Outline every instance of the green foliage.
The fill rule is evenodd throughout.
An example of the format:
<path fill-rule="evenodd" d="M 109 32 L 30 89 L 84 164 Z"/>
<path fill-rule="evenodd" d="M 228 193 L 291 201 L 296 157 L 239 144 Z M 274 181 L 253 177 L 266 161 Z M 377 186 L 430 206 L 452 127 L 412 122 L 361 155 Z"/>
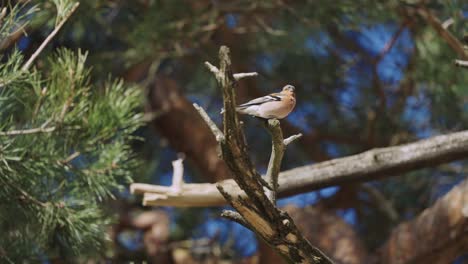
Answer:
<path fill-rule="evenodd" d="M 2 235 L 0 239 L 0 259 L 16 263 L 27 259 L 34 260 L 42 256 L 68 258 L 74 256 L 87 256 L 99 254 L 106 243 L 109 219 L 99 207 L 99 201 L 113 197 L 114 192 L 131 181 L 132 170 L 139 166 L 129 145 L 134 138 L 132 134 L 142 123 L 142 115 L 137 113 L 141 99 L 139 88 L 124 85 L 122 81 L 110 79 L 103 83 L 93 84 L 90 79 L 90 71 L 86 64 L 87 54 L 80 51 L 74 52 L 63 48 L 48 58 L 48 63 L 41 68 L 28 71 L 20 70 L 25 60 L 19 51 L 4 56 L 0 68 L 0 156 L 0 200 L 0 228 Z M 1 35 L 6 37 L 11 28 L 2 28 Z M 63 0 L 56 4 L 66 4 Z"/>

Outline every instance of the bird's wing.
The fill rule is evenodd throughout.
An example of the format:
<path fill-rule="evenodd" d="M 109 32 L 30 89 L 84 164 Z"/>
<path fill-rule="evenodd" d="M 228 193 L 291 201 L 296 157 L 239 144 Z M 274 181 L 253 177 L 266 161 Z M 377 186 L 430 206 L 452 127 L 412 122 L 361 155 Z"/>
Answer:
<path fill-rule="evenodd" d="M 243 104 L 239 105 L 239 107 L 245 107 L 255 105 L 260 105 L 269 102 L 277 101 L 281 101 L 283 97 L 283 95 L 278 93 L 274 93 L 276 94 L 272 94 L 254 99 Z"/>

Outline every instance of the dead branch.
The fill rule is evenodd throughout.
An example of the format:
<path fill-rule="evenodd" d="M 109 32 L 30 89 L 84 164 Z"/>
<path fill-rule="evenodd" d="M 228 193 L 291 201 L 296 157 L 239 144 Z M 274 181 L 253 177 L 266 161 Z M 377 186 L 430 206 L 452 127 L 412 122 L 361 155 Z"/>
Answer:
<path fill-rule="evenodd" d="M 266 127 L 270 134 L 272 138 L 272 149 L 270 158 L 265 178 L 271 189 L 272 190 L 267 189 L 265 190 L 268 197 L 273 204 L 277 203 L 276 202 L 276 196 L 278 188 L 278 178 L 280 171 L 281 164 L 286 146 L 294 140 L 300 137 L 301 135 L 292 136 L 285 140 L 281 129 L 279 120 L 272 119 L 267 121 Z"/>
<path fill-rule="evenodd" d="M 266 241 L 277 251 L 286 258 L 295 263 L 332 263 L 319 249 L 312 246 L 303 236 L 287 213 L 279 210 L 264 192 L 265 183 L 254 167 L 249 157 L 244 135 L 236 112 L 235 89 L 237 83 L 231 69 L 230 51 L 226 46 L 222 46 L 219 51 L 220 67 L 218 68 L 206 62 L 207 67 L 213 72 L 223 94 L 224 107 L 223 118 L 223 131 L 225 138 L 219 142 L 222 150 L 222 156 L 233 175 L 235 181 L 246 194 L 245 198 L 239 196 L 239 192 L 232 192 L 219 185 L 217 187 L 219 191 L 228 202 L 234 207 L 241 217 L 236 214 L 236 221 L 243 223 L 255 232 Z M 274 139 L 274 144 L 279 143 L 284 152 L 285 147 L 282 136 Z M 270 169 L 271 181 L 276 185 L 274 181 L 276 170 Z M 279 129 L 279 121 L 271 121 L 274 130 L 275 124 Z M 281 157 L 273 157 L 274 162 L 281 163 Z M 273 167 L 280 165 L 276 163 Z M 272 155 L 276 155 L 274 150 Z"/>
<path fill-rule="evenodd" d="M 183 194 L 182 190 L 184 186 L 184 182 L 183 178 L 184 168 L 183 164 L 184 156 L 183 154 L 179 154 L 179 159 L 172 161 L 173 171 L 173 175 L 172 182 L 171 186 L 165 187 L 165 193 L 145 193 L 143 200 L 143 205 L 148 205 L 149 203 L 153 203 L 159 200 L 165 200 L 170 198 L 173 200 L 182 195 L 185 195 L 185 191 Z M 130 188 L 132 193 L 135 191 L 132 189 L 136 187 L 132 185 Z"/>
<path fill-rule="evenodd" d="M 448 162 L 468 157 L 468 130 L 445 135 L 441 135 L 404 145 L 375 149 L 355 155 L 323 162 L 312 165 L 308 165 L 281 172 L 278 181 L 278 197 L 284 197 L 295 194 L 312 191 L 326 187 L 361 181 L 374 180 L 396 175 L 422 168 L 433 167 Z M 225 205 L 226 202 L 217 190 L 215 184 L 184 184 L 181 195 L 174 200 L 169 196 L 167 200 L 155 202 L 148 205 L 171 206 L 204 206 Z M 131 185 L 133 193 L 141 194 L 146 192 L 153 193 L 165 194 L 169 191 L 168 187 L 136 183 Z M 232 179 L 218 182 L 223 189 L 241 196 L 245 195 Z"/>

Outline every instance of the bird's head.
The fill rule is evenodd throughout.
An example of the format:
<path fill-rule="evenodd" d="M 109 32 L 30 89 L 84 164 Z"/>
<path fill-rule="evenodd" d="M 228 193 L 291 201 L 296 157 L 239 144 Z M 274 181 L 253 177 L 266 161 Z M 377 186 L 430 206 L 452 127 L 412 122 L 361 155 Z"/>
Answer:
<path fill-rule="evenodd" d="M 291 85 L 287 84 L 289 85 L 284 86 L 282 90 L 283 93 L 285 93 L 293 95 L 295 94 L 295 87 Z"/>

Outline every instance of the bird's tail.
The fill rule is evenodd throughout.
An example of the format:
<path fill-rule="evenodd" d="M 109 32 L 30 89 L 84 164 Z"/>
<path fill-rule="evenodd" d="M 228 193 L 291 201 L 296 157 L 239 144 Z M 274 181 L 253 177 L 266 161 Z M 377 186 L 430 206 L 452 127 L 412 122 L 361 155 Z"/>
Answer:
<path fill-rule="evenodd" d="M 248 106 L 240 106 L 236 107 L 236 112 L 240 113 L 241 114 L 253 114 L 251 110 Z M 221 108 L 220 114 L 224 114 L 225 110 L 224 108 Z"/>
<path fill-rule="evenodd" d="M 248 110 L 248 106 L 238 106 L 237 108 L 236 106 L 236 110 L 238 113 L 245 114 L 249 114 L 247 110 Z"/>

